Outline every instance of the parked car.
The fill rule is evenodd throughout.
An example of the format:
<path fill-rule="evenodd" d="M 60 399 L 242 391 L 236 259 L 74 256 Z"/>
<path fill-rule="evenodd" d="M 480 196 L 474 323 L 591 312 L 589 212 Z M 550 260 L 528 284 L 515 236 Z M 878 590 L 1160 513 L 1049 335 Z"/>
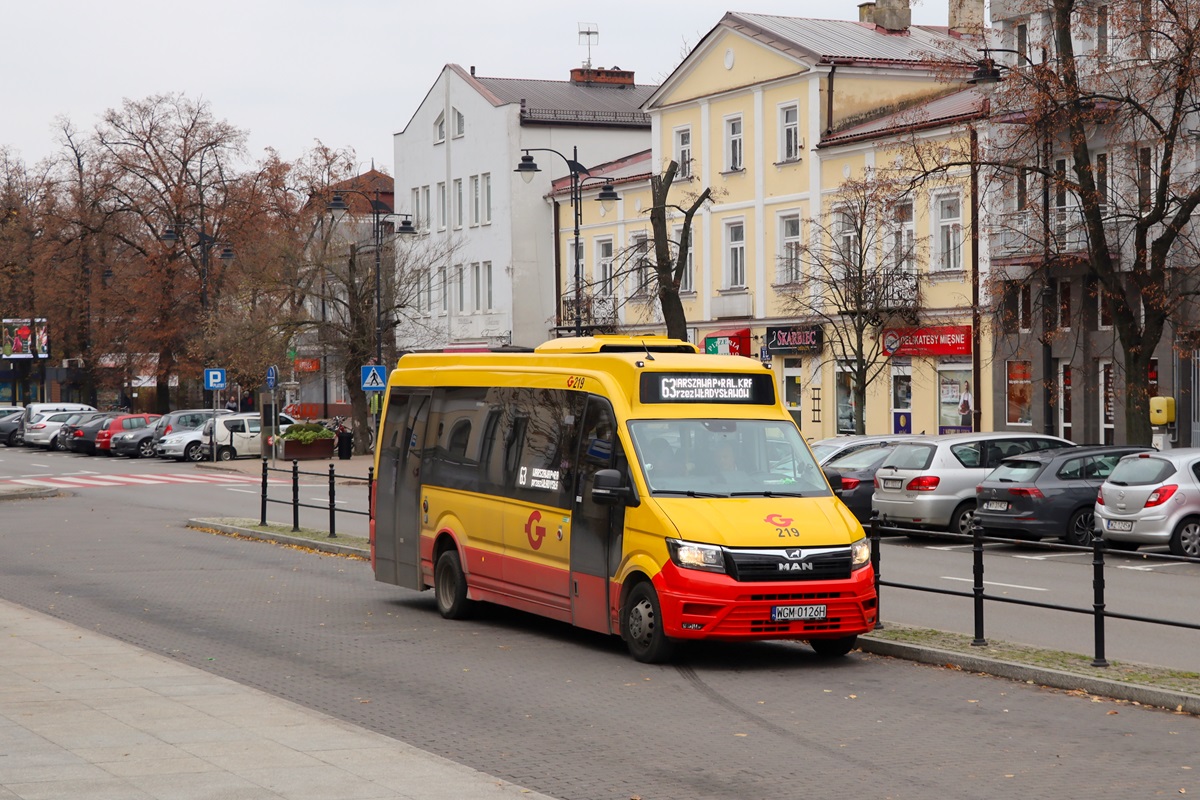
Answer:
<path fill-rule="evenodd" d="M 50 403 L 31 403 L 26 406 L 21 416 L 22 438 L 26 430 L 35 418 L 54 412 L 73 411 L 96 411 L 95 407 L 87 404 L 72 402 L 54 402 Z"/>
<path fill-rule="evenodd" d="M 93 411 L 89 412 L 76 412 L 61 426 L 55 448 L 60 451 L 77 451 L 75 440 L 83 435 L 76 433 L 83 424 L 97 419 L 114 416 L 119 412 L 105 411 Z"/>
<path fill-rule="evenodd" d="M 23 439 L 26 446 L 37 446 L 52 450 L 57 449 L 58 439 L 62 425 L 72 417 L 79 413 L 75 411 L 61 411 L 36 415 L 25 423 Z"/>
<path fill-rule="evenodd" d="M 164 436 L 180 431 L 185 431 L 200 428 L 215 415 L 225 415 L 233 412 L 227 409 L 185 409 L 168 412 L 161 417 L 153 429 L 156 442 Z"/>
<path fill-rule="evenodd" d="M 201 426 L 193 429 L 176 430 L 159 438 L 155 446 L 156 455 L 161 458 L 170 458 L 180 461 L 197 462 L 203 460 L 201 449 L 203 435 Z"/>
<path fill-rule="evenodd" d="M 1152 452 L 1151 448 L 1134 446 L 1090 446 L 1032 452 L 1007 458 L 976 487 L 977 507 L 975 515 L 988 535 L 1039 540 L 1048 537 L 1060 537 L 1070 544 L 1084 546 L 1091 543 L 1095 524 L 1094 509 L 1098 489 L 1124 455 L 1143 452 Z"/>
<path fill-rule="evenodd" d="M 0 442 L 2 442 L 8 447 L 12 447 L 19 446 L 23 441 L 23 431 L 21 427 L 22 418 L 23 418 L 22 410 L 18 408 L 17 413 L 8 414 L 0 418 Z"/>
<path fill-rule="evenodd" d="M 851 435 L 831 437 L 810 443 L 810 448 L 818 463 L 823 466 L 833 460 L 860 449 L 889 444 L 894 444 L 914 438 L 911 434 L 889 434 L 887 435 Z"/>
<path fill-rule="evenodd" d="M 976 486 L 1006 457 L 1034 451 L 1073 447 L 1073 443 L 1054 436 L 1009 432 L 977 432 L 913 438 L 897 445 L 875 474 L 873 506 L 890 524 L 947 530 L 954 533 L 970 533 L 976 502 Z"/>
<path fill-rule="evenodd" d="M 111 418 L 97 430 L 94 442 L 95 452 L 111 456 L 111 443 L 114 436 L 133 430 L 145 428 L 158 419 L 159 414 L 120 414 Z"/>
<path fill-rule="evenodd" d="M 1183 448 L 1162 452 L 1140 453 L 1122 458 L 1102 485 L 1096 499 L 1094 509 L 1097 533 L 1116 548 L 1135 550 L 1141 545 L 1167 545 L 1173 555 L 1200 558 L 1200 448 Z"/>
<path fill-rule="evenodd" d="M 11 406 L 0 407 L 0 420 L 5 419 L 14 414 L 18 414 L 23 411 L 23 407 Z"/>
<path fill-rule="evenodd" d="M 872 504 L 875 474 L 886 458 L 895 448 L 896 444 L 886 443 L 857 448 L 838 456 L 822 465 L 825 470 L 839 473 L 841 480 L 841 489 L 840 498 L 862 524 L 868 524 L 872 515 Z"/>
<path fill-rule="evenodd" d="M 111 437 L 109 453 L 114 456 L 127 456 L 133 458 L 148 458 L 155 456 L 155 432 L 157 423 L 117 433 Z"/>
<path fill-rule="evenodd" d="M 216 460 L 225 461 L 240 457 L 258 456 L 262 454 L 261 418 L 257 412 L 244 412 L 214 418 L 206 422 L 202 430 L 201 453 L 204 460 L 212 460 L 214 443 L 216 448 Z M 296 421 L 288 415 L 278 414 L 279 432 L 284 432 Z"/>

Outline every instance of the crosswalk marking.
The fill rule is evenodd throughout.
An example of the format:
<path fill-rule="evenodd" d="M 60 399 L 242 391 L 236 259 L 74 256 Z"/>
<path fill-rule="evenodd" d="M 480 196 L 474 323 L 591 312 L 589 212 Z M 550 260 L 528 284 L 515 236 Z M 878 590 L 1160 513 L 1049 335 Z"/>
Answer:
<path fill-rule="evenodd" d="M 239 473 L 183 475 L 143 473 L 139 474 L 105 475 L 89 473 L 87 477 L 76 474 L 67 475 L 12 478 L 0 478 L 0 485 L 17 485 L 59 488 L 94 488 L 139 485 L 196 485 L 261 484 L 261 477 Z M 278 485 L 291 482 L 282 479 L 270 478 L 267 483 Z"/>
<path fill-rule="evenodd" d="M 61 484 L 43 480 L 35 479 L 17 479 L 12 481 L 14 483 L 33 486 L 43 486 L 47 487 L 60 488 Z"/>

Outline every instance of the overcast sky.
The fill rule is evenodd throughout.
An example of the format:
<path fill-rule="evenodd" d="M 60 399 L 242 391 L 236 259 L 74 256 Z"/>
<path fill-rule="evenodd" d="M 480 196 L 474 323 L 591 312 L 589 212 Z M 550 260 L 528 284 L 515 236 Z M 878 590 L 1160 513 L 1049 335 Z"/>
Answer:
<path fill-rule="evenodd" d="M 565 80 L 589 55 L 578 39 L 578 23 L 594 23 L 600 35 L 590 54 L 594 66 L 634 70 L 638 84 L 660 83 L 726 11 L 857 20 L 857 0 L 604 0 L 587 4 L 545 0 L 215 0 L 192 4 L 165 0 L 0 0 L 0 142 L 31 164 L 57 150 L 55 119 L 66 116 L 80 129 L 91 130 L 103 112 L 129 99 L 176 92 L 209 102 L 215 115 L 248 132 L 252 157 L 273 146 L 286 159 L 293 159 L 319 140 L 330 147 L 354 147 L 362 169 L 372 162 L 392 173 L 392 134 L 403 128 L 446 62 L 475 67 L 480 76 Z M 948 0 L 912 0 L 914 24 L 946 25 Z"/>

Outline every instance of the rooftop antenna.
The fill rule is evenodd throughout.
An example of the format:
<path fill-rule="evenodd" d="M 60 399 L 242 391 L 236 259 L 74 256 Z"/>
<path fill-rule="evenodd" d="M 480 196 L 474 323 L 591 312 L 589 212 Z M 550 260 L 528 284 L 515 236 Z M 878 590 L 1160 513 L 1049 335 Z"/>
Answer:
<path fill-rule="evenodd" d="M 586 45 L 588 49 L 588 56 L 583 65 L 585 69 L 592 69 L 591 50 L 592 45 L 598 43 L 598 25 L 594 23 L 579 22 L 578 25 L 578 43 L 582 45 Z"/>

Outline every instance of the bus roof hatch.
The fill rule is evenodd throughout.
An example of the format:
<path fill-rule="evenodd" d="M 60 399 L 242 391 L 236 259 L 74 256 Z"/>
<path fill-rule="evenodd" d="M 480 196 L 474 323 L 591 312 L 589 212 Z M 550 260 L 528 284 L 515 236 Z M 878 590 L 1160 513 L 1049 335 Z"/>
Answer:
<path fill-rule="evenodd" d="M 597 335 L 588 337 L 567 337 L 551 340 L 536 347 L 534 352 L 543 354 L 558 353 L 569 354 L 626 352 L 675 353 L 699 353 L 699 348 L 692 343 L 659 335 L 632 336 L 620 335 Z"/>

